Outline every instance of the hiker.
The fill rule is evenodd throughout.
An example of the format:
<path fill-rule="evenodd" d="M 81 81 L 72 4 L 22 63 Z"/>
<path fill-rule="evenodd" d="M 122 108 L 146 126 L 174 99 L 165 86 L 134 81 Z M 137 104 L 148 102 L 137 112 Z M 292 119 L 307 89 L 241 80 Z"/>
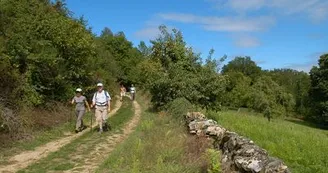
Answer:
<path fill-rule="evenodd" d="M 136 90 L 133 84 L 132 83 L 130 90 L 131 96 L 131 100 L 135 100 L 135 96 Z"/>
<path fill-rule="evenodd" d="M 89 112 L 90 112 L 90 108 L 88 103 L 86 97 L 82 95 L 82 90 L 81 88 L 77 88 L 76 90 L 76 94 L 73 99 L 72 98 L 71 104 L 76 104 L 75 110 L 75 114 L 77 118 L 76 126 L 75 129 L 76 134 L 84 129 L 83 121 L 83 117 L 85 113 L 86 109 L 85 108 L 85 104 L 87 107 Z"/>
<path fill-rule="evenodd" d="M 120 101 L 122 102 L 123 101 L 123 97 L 124 97 L 126 92 L 126 88 L 122 85 L 121 84 L 120 91 L 120 97 L 121 95 Z"/>
<path fill-rule="evenodd" d="M 98 83 L 97 86 L 97 92 L 95 92 L 95 93 L 92 100 L 92 107 L 95 107 L 95 116 L 99 126 L 99 133 L 102 133 L 104 130 L 107 131 L 109 127 L 106 121 L 108 117 L 108 115 L 107 115 L 110 111 L 110 106 L 111 98 L 108 92 L 103 89 L 103 85 L 102 83 Z"/>

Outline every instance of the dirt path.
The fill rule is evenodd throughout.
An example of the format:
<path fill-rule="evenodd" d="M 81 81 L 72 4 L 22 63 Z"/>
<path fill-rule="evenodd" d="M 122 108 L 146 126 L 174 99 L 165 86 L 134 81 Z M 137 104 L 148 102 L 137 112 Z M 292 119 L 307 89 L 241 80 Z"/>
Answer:
<path fill-rule="evenodd" d="M 32 151 L 26 151 L 19 154 L 11 157 L 7 159 L 9 161 L 9 165 L 0 165 L 0 172 L 3 173 L 17 172 L 17 171 L 25 168 L 31 164 L 41 159 L 46 157 L 49 153 L 55 152 L 75 139 L 90 131 L 89 129 L 85 129 L 85 130 L 77 134 L 68 134 L 69 136 L 60 139 L 55 141 L 52 141 L 36 148 Z M 119 109 L 123 103 L 118 100 L 115 105 L 113 110 L 109 113 L 109 116 L 113 116 Z M 95 122 L 92 126 L 92 128 L 96 127 L 97 125 Z"/>
<path fill-rule="evenodd" d="M 92 151 L 92 152 L 87 155 L 83 155 L 83 153 L 78 154 L 71 157 L 79 158 L 83 158 L 84 159 L 77 164 L 76 164 L 72 170 L 70 170 L 64 171 L 68 173 L 73 172 L 95 172 L 95 171 L 98 167 L 108 156 L 115 148 L 118 144 L 124 141 L 133 131 L 136 126 L 137 126 L 140 119 L 141 113 L 141 109 L 139 104 L 135 101 L 133 102 L 134 110 L 134 115 L 132 119 L 125 125 L 123 129 L 123 133 L 119 132 L 113 134 L 109 136 L 102 142 L 97 144 Z"/>

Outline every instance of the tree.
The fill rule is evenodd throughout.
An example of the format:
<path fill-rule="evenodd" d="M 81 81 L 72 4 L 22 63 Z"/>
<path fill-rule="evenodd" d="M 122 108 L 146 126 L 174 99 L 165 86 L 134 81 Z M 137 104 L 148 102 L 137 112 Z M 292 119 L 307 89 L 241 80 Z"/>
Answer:
<path fill-rule="evenodd" d="M 253 85 L 252 84 L 251 89 L 247 97 L 247 106 L 259 112 L 264 112 L 268 110 L 273 114 L 271 115 L 280 116 L 287 116 L 289 112 L 293 110 L 295 103 L 291 94 L 287 93 L 284 88 L 280 86 L 276 83 L 268 76 L 261 76 L 261 77 L 257 79 Z"/>
<path fill-rule="evenodd" d="M 152 47 L 152 52 L 150 56 L 152 63 L 156 64 L 160 64 L 161 68 L 159 68 L 158 74 L 162 74 L 160 78 L 152 78 L 156 80 L 151 82 L 150 91 L 152 95 L 152 101 L 155 106 L 159 108 L 167 106 L 168 103 L 173 102 L 175 99 L 182 98 L 187 100 L 191 103 L 198 106 L 209 109 L 220 109 L 226 85 L 225 77 L 217 73 L 219 63 L 215 60 L 211 58 L 214 50 L 210 50 L 210 55 L 205 64 L 201 64 L 199 55 L 193 52 L 192 48 L 186 46 L 186 44 L 180 31 L 174 29 L 170 33 L 165 26 L 160 26 L 161 35 L 156 39 L 151 41 Z M 146 70 L 144 71 L 152 72 L 157 71 L 153 69 Z"/>
<path fill-rule="evenodd" d="M 12 95 L 17 95 L 18 103 L 20 100 L 26 103 L 39 104 L 44 102 L 44 98 L 55 100 L 66 100 L 72 93 L 72 86 L 80 86 L 86 83 L 88 76 L 88 59 L 94 55 L 94 47 L 93 36 L 79 20 L 74 19 L 63 13 L 65 6 L 61 1 L 57 1 L 55 5 L 47 1 L 34 0 L 26 1 L 28 0 L 11 1 L 5 0 L 1 2 L 1 19 L 6 24 L 2 26 L 3 34 L 1 37 L 5 45 L 3 53 L 9 60 L 14 69 L 19 71 L 21 84 L 14 89 Z"/>
<path fill-rule="evenodd" d="M 266 71 L 265 74 L 266 75 L 270 76 L 273 80 L 281 86 L 285 88 L 287 92 L 292 94 L 296 103 L 294 110 L 297 113 L 303 115 L 307 115 L 309 111 L 308 106 L 309 108 L 309 101 L 308 94 L 310 86 L 310 77 L 307 73 L 303 72 L 301 72 L 291 69 L 273 69 L 275 70 Z"/>
<path fill-rule="evenodd" d="M 315 120 L 319 123 L 324 125 L 328 125 L 328 54 L 323 54 L 325 55 L 321 55 L 318 61 L 318 67 L 313 67 L 310 72 L 311 84 L 311 86 L 309 94 L 311 99 L 312 105 L 312 114 L 311 118 Z"/>
<path fill-rule="evenodd" d="M 107 27 L 105 27 L 101 32 L 100 38 L 101 36 L 101 38 L 108 37 L 112 37 L 113 36 L 113 32 Z"/>
<path fill-rule="evenodd" d="M 261 72 L 261 68 L 253 61 L 252 61 L 250 57 L 246 56 L 247 57 L 237 57 L 226 65 L 224 65 L 222 69 L 222 73 L 224 74 L 231 71 L 238 72 L 240 72 L 254 80 L 260 76 Z"/>
<path fill-rule="evenodd" d="M 100 37 L 99 38 L 102 49 L 99 53 L 103 54 L 100 52 L 102 51 L 106 51 L 111 55 L 111 59 L 114 59 L 115 68 L 119 70 L 115 73 L 115 78 L 117 78 L 120 83 L 128 84 L 135 83 L 133 84 L 139 83 L 138 77 L 135 75 L 139 72 L 137 72 L 137 65 L 143 60 L 143 56 L 142 54 L 137 48 L 133 47 L 133 46 L 132 42 L 128 41 L 125 36 L 124 32 L 119 32 L 115 34 L 112 33 L 109 28 L 104 28 Z M 110 63 L 110 61 L 107 62 Z"/>
<path fill-rule="evenodd" d="M 151 53 L 151 48 L 150 48 L 146 45 L 144 41 L 141 41 L 139 45 L 138 44 L 138 49 L 142 54 L 144 57 L 149 57 Z"/>
<path fill-rule="evenodd" d="M 249 94 L 251 86 L 251 78 L 250 78 L 246 76 L 242 73 L 240 72 L 236 72 L 233 71 L 226 73 L 228 81 L 227 90 L 227 92 L 225 98 L 225 105 L 233 107 L 247 107 L 246 101 L 247 97 L 247 94 Z"/>

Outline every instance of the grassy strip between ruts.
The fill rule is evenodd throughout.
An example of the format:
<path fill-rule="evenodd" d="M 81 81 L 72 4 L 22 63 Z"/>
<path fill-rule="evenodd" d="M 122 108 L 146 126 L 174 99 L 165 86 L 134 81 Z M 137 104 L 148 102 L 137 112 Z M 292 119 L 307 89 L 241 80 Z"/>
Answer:
<path fill-rule="evenodd" d="M 139 172 L 146 173 L 164 173 L 183 172 L 187 173 L 206 172 L 208 167 L 207 163 L 209 156 L 213 156 L 213 151 L 206 155 L 205 152 L 209 144 L 205 138 L 198 138 L 190 136 L 186 133 L 186 128 L 175 119 L 164 113 L 156 113 L 146 110 L 147 106 L 145 103 L 146 98 L 140 98 L 139 101 L 141 104 L 143 110 L 140 123 L 136 129 L 125 142 L 118 146 L 98 169 L 96 172 L 101 173 L 105 172 L 116 173 L 124 173 L 128 172 L 135 173 Z M 218 154 L 214 154 L 218 159 Z M 218 165 L 215 169 L 219 169 Z"/>
<path fill-rule="evenodd" d="M 36 149 L 35 148 L 51 141 L 52 141 L 65 137 L 65 136 L 74 134 L 75 125 L 76 121 L 75 114 L 72 107 L 72 112 L 68 115 L 71 117 L 67 117 L 67 122 L 56 127 L 54 127 L 48 130 L 37 132 L 33 135 L 34 137 L 33 139 L 16 142 L 9 147 L 4 148 L 0 150 L 0 164 L 3 163 L 5 164 L 6 162 L 5 158 L 9 157 L 23 151 Z M 90 112 L 87 112 L 83 118 L 84 125 L 89 126 L 90 126 L 91 115 L 92 116 Z M 112 110 L 115 103 L 116 101 L 120 101 L 118 99 L 114 99 L 113 103 L 111 104 Z"/>
<path fill-rule="evenodd" d="M 45 158 L 41 160 L 36 163 L 31 165 L 25 169 L 18 172 L 37 172 L 58 171 L 62 171 L 74 168 L 76 166 L 84 159 L 79 156 L 88 155 L 92 151 L 97 144 L 106 139 L 110 135 L 114 133 L 119 133 L 121 128 L 133 115 L 133 111 L 131 101 L 125 99 L 121 107 L 116 114 L 108 120 L 112 127 L 111 131 L 99 134 L 95 131 L 87 133 L 76 139 L 56 152 L 50 154 Z"/>
<path fill-rule="evenodd" d="M 270 122 L 268 122 L 266 118 L 259 116 L 254 116 L 249 113 L 239 113 L 231 111 L 227 112 L 223 112 L 222 113 L 210 115 L 215 119 L 223 126 L 228 129 L 250 138 L 257 144 L 267 150 L 271 156 L 277 157 L 283 160 L 288 165 L 292 172 L 303 173 L 328 173 L 328 131 L 315 128 L 280 119 L 275 119 Z"/>

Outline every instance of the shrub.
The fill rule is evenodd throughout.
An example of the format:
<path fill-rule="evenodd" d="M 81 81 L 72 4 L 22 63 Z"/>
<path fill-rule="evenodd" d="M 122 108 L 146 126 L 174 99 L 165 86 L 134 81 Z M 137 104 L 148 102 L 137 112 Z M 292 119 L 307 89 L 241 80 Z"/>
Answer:
<path fill-rule="evenodd" d="M 182 119 L 184 115 L 186 115 L 187 112 L 193 109 L 193 106 L 187 99 L 183 98 L 178 98 L 167 104 L 167 109 L 170 114 L 174 117 L 178 119 Z"/>

